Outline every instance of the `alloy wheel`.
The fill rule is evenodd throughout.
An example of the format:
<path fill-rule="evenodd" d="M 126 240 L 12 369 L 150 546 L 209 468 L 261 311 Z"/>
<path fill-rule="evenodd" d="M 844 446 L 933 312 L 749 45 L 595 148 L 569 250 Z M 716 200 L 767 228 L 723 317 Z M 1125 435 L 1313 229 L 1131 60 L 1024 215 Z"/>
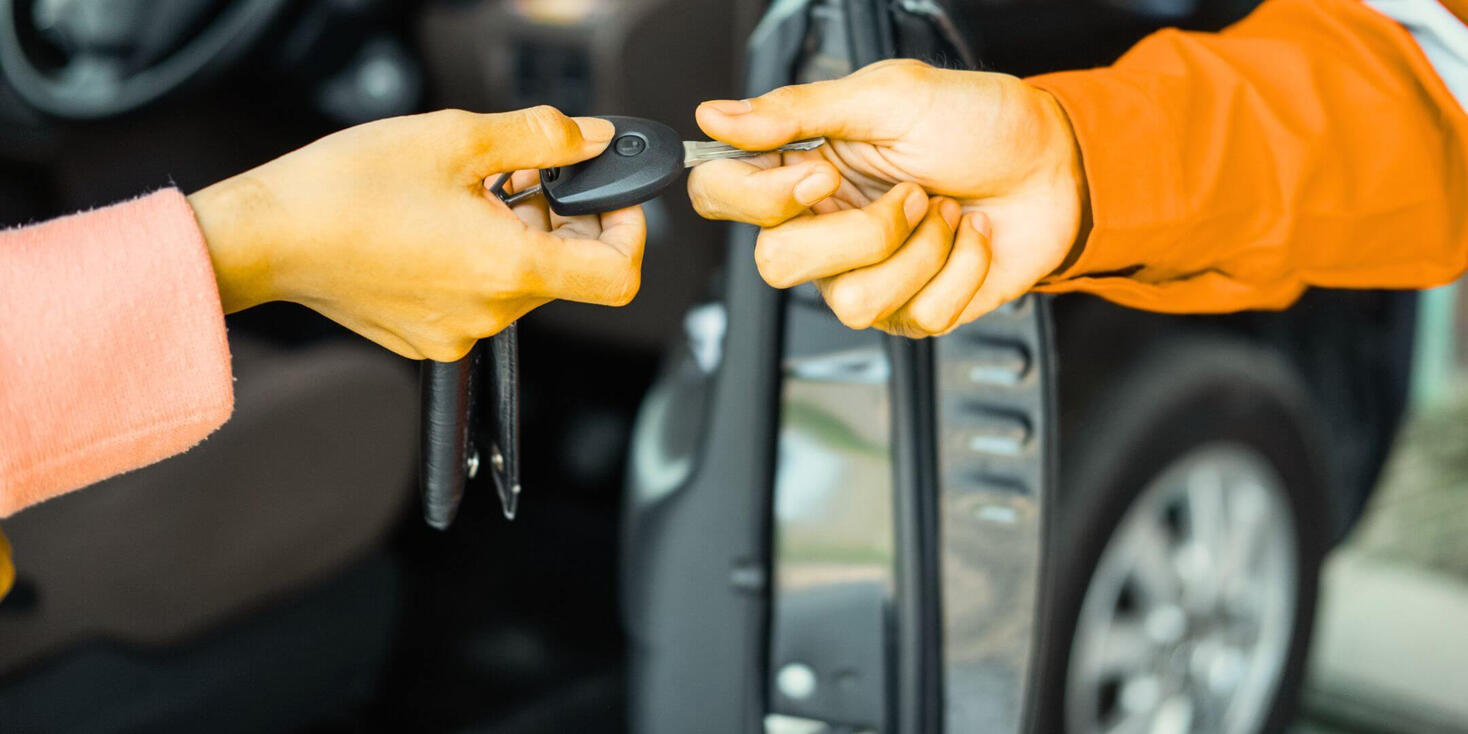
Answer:
<path fill-rule="evenodd" d="M 1200 446 L 1177 459 L 1146 486 L 1127 510 L 1099 558 L 1082 602 L 1068 665 L 1065 712 L 1069 734 L 1250 734 L 1259 730 L 1271 708 L 1289 650 L 1297 604 L 1298 551 L 1291 505 L 1282 478 L 1259 452 L 1241 443 L 1225 442 Z"/>

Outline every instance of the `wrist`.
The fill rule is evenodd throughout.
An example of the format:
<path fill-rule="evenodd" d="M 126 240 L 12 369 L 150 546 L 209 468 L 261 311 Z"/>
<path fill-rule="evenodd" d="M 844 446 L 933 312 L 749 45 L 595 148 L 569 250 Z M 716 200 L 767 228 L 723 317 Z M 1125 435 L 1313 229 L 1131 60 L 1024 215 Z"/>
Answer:
<path fill-rule="evenodd" d="M 187 196 L 205 240 L 213 268 L 224 313 L 232 313 L 278 299 L 270 253 L 277 237 L 270 229 L 273 206 L 271 198 L 261 185 L 246 173 L 219 182 Z"/>
<path fill-rule="evenodd" d="M 1092 221 L 1089 190 L 1081 149 L 1074 128 L 1066 111 L 1055 96 L 1043 89 L 1035 89 L 1043 98 L 1042 105 L 1046 111 L 1053 134 L 1051 148 L 1056 154 L 1052 169 L 1055 173 L 1054 185 L 1057 199 L 1066 202 L 1068 219 L 1074 222 L 1074 229 L 1063 257 L 1044 281 L 1061 278 L 1080 258 L 1090 233 Z"/>

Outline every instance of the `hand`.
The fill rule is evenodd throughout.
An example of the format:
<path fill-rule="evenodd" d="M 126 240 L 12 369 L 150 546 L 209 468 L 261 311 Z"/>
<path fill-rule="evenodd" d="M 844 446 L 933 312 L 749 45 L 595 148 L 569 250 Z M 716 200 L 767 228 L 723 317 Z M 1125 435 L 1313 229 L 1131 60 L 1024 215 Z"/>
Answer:
<path fill-rule="evenodd" d="M 636 207 L 595 216 L 524 221 L 486 190 L 486 179 L 503 172 L 572 164 L 598 155 L 613 135 L 611 123 L 591 118 L 571 119 L 546 106 L 502 114 L 478 114 L 453 110 L 381 120 L 345 130 L 188 197 L 206 238 L 226 313 L 276 299 L 302 303 L 391 350 L 407 357 L 452 361 L 466 354 L 472 345 L 552 298 L 610 305 L 626 305 L 638 291 L 645 233 L 642 211 Z"/>
<path fill-rule="evenodd" d="M 922 336 L 942 334 L 1023 294 L 1061 265 L 1081 233 L 1086 193 L 1078 148 L 1065 113 L 1050 95 L 1007 75 L 937 69 L 910 59 L 875 63 L 841 80 L 786 87 L 751 100 L 706 102 L 697 109 L 698 124 L 712 137 L 748 150 L 770 149 L 797 139 L 826 135 L 828 144 L 814 151 L 766 155 L 754 159 L 713 161 L 696 167 L 688 186 L 694 206 L 704 217 L 748 222 L 762 226 L 754 255 L 763 279 L 782 289 L 814 280 L 837 316 L 851 328 L 877 327 L 896 334 Z"/>

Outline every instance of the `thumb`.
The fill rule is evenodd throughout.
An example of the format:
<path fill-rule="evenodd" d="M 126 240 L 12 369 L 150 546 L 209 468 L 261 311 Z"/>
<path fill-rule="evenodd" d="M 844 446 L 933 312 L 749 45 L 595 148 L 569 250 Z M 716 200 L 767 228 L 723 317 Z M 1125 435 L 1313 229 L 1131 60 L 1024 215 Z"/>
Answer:
<path fill-rule="evenodd" d="M 702 130 L 711 137 L 747 150 L 768 150 L 799 139 L 823 136 L 854 141 L 871 141 L 895 137 L 900 130 L 899 114 L 902 107 L 881 75 L 858 75 L 841 79 L 783 87 L 754 98 L 742 100 L 715 100 L 702 103 L 696 111 L 696 119 Z"/>
<path fill-rule="evenodd" d="M 473 115 L 474 119 L 466 131 L 465 152 L 476 175 L 483 177 L 494 173 L 568 165 L 592 158 L 603 151 L 616 132 L 611 122 L 597 118 L 570 118 L 548 105 L 503 113 Z"/>

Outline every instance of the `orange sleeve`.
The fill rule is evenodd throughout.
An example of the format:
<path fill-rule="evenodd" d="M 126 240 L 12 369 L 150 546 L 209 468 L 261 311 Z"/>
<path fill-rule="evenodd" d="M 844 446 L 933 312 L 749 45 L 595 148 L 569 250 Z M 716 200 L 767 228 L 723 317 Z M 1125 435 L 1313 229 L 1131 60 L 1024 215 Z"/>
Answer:
<path fill-rule="evenodd" d="M 1079 141 L 1092 203 L 1092 227 L 1076 261 L 1038 290 L 1089 292 L 1128 306 L 1166 312 L 1213 312 L 1289 306 L 1308 286 L 1356 288 L 1415 288 L 1444 284 L 1468 267 L 1468 118 L 1407 31 L 1392 20 L 1354 0 L 1267 0 L 1250 17 L 1218 34 L 1161 31 L 1140 42 L 1112 67 L 1044 75 L 1028 81 L 1054 94 L 1069 115 Z"/>

